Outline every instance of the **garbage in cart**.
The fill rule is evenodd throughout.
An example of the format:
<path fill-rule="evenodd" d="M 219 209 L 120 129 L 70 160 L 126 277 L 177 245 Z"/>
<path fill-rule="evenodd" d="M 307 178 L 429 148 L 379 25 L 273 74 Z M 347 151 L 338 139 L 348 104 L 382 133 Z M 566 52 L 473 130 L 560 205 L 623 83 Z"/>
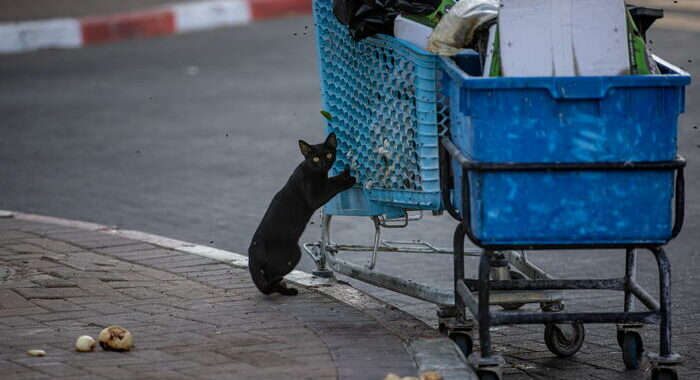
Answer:
<path fill-rule="evenodd" d="M 338 21 L 347 26 L 350 34 L 355 41 L 380 33 L 392 35 L 393 31 L 394 19 L 400 14 L 406 14 L 427 15 L 435 12 L 439 5 L 438 0 L 378 0 L 374 1 L 366 0 L 333 0 L 333 12 Z"/>
<path fill-rule="evenodd" d="M 483 36 L 488 37 L 489 26 L 497 22 L 499 7 L 499 0 L 462 0 L 452 7 L 436 26 L 429 38 L 427 50 L 436 54 L 453 56 L 468 47 L 473 47 L 478 51 L 482 51 L 484 43 L 473 43 L 477 41 L 483 41 Z"/>
<path fill-rule="evenodd" d="M 471 48 L 480 54 L 483 75 L 519 77 L 536 76 L 579 76 L 660 74 L 658 69 L 645 45 L 644 32 L 655 19 L 654 10 L 625 5 L 623 1 L 593 0 L 578 1 L 574 0 L 461 0 L 456 3 L 452 0 L 444 0 L 438 4 L 406 1 L 365 4 L 361 1 L 334 0 L 334 13 L 341 22 L 347 25 L 353 38 L 357 40 L 379 33 L 392 35 L 435 54 L 453 56 Z"/>
<path fill-rule="evenodd" d="M 622 0 L 532 0 L 525 2 L 517 0 L 501 0 L 500 5 L 498 26 L 491 30 L 490 65 L 485 71 L 490 76 L 524 77 L 545 76 L 604 76 L 658 74 L 658 69 L 646 50 L 644 43 L 631 17 Z"/>
<path fill-rule="evenodd" d="M 650 354 L 652 379 L 676 379 L 674 367 L 681 359 L 671 348 L 670 264 L 663 246 L 680 233 L 683 222 L 684 196 L 684 159 L 676 155 L 678 117 L 684 112 L 684 90 L 691 77 L 679 68 L 649 54 L 643 44 L 647 27 L 662 14 L 646 8 L 627 7 L 620 0 L 569 0 L 500 0 L 495 18 L 491 2 L 463 0 L 454 4 L 443 3 L 432 12 L 421 15 L 399 14 L 392 18 L 396 37 L 384 32 L 355 41 L 333 12 L 333 0 L 314 0 L 314 15 L 317 29 L 323 108 L 334 116 L 325 122 L 327 130 L 338 135 L 337 171 L 350 167 L 359 184 L 335 197 L 324 207 L 321 240 L 303 245 L 317 265 L 317 275 L 331 276 L 335 272 L 438 305 L 439 330 L 456 342 L 481 378 L 501 378 L 503 359 L 491 350 L 490 326 L 509 324 L 544 324 L 544 340 L 550 352 L 562 358 L 576 354 L 585 339 L 585 323 L 614 323 L 625 368 L 638 369 L 646 353 L 639 330 L 643 324 L 659 325 L 659 354 Z M 588 253 L 573 249 L 617 249 L 625 252 L 624 277 L 608 279 L 556 279 L 529 260 L 530 252 L 553 248 L 575 260 Z M 454 288 L 440 289 L 378 271 L 375 266 L 381 252 L 452 255 Z M 425 242 L 381 240 L 382 229 L 404 227 L 423 216 L 412 211 L 448 212 L 457 221 L 451 250 Z M 623 312 L 572 312 L 565 309 L 563 290 L 616 290 L 624 292 Z M 429 52 L 430 40 L 458 8 L 481 3 L 481 13 L 451 36 L 457 55 L 442 56 Z M 370 217 L 375 226 L 372 245 L 344 244 L 331 241 L 331 221 L 337 216 Z M 636 282 L 636 258 L 639 250 L 651 251 L 659 269 L 659 296 L 656 300 Z M 465 278 L 465 256 L 480 257 L 477 279 Z M 339 257 L 338 252 L 371 252 L 369 263 L 362 264 Z M 474 331 L 478 327 L 480 350 L 473 354 Z M 535 304 L 540 307 L 518 310 L 526 304 Z M 467 237 L 477 248 L 465 248 Z M 635 298 L 645 310 L 635 310 Z"/>

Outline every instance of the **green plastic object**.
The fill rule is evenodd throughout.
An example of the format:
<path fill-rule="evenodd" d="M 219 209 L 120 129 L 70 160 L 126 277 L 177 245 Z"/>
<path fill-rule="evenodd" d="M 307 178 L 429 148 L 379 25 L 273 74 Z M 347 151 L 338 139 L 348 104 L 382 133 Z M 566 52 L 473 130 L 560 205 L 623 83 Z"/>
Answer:
<path fill-rule="evenodd" d="M 412 20 L 432 28 L 434 28 L 444 15 L 449 12 L 450 8 L 455 4 L 455 0 L 443 0 L 437 9 L 432 13 L 428 15 L 402 15 L 402 17 Z"/>
<path fill-rule="evenodd" d="M 502 75 L 500 55 L 500 35 L 499 30 L 497 25 L 496 28 L 494 40 L 493 55 L 490 68 L 488 68 L 489 72 L 489 77 L 501 77 Z"/>
<path fill-rule="evenodd" d="M 626 9 L 627 26 L 630 62 L 631 75 L 644 75 L 657 74 L 660 72 L 647 52 L 644 40 L 642 35 L 639 31 L 628 9 Z"/>

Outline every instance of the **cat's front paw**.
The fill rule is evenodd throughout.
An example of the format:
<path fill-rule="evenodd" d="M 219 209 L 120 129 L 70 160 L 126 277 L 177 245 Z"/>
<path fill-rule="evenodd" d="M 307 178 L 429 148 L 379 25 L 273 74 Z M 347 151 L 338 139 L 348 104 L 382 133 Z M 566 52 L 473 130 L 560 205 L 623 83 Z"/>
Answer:
<path fill-rule="evenodd" d="M 344 187 L 349 188 L 353 186 L 356 182 L 356 180 L 354 177 L 350 176 L 343 180 Z"/>

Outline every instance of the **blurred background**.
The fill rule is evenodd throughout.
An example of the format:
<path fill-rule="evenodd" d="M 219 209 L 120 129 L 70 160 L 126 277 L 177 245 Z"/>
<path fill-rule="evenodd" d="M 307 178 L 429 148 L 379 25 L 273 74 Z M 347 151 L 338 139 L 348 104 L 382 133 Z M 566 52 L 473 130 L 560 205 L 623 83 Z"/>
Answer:
<path fill-rule="evenodd" d="M 235 26 L 153 37 L 139 37 L 69 49 L 52 49 L 0 55 L 0 208 L 94 222 L 153 233 L 245 254 L 251 237 L 270 201 L 302 158 L 296 140 L 319 142 L 325 137 L 321 107 L 314 26 L 310 12 L 296 9 L 292 12 Z M 669 247 L 677 271 L 674 281 L 696 282 L 696 262 L 700 252 L 700 96 L 697 81 L 687 88 L 686 112 L 679 121 L 679 152 L 687 158 L 686 222 L 683 233 Z M 634 4 L 665 8 L 665 17 L 648 31 L 648 46 L 658 55 L 692 73 L 698 72 L 700 57 L 700 0 L 635 1 Z M 0 0 L 0 22 L 6 25 L 20 21 L 97 16 L 163 5 L 172 1 L 150 0 L 40 0 L 32 1 Z M 380 255 L 377 269 L 448 289 L 451 285 L 451 256 Z M 558 276 L 604 275 L 623 271 L 623 256 L 604 251 L 579 257 L 593 265 L 572 266 L 566 256 L 552 251 L 532 255 L 534 261 Z M 385 238 L 424 240 L 450 248 L 456 222 L 448 216 L 428 216 L 402 230 L 386 232 Z M 373 231 L 370 219 L 345 217 L 334 222 L 334 240 L 370 244 Z M 359 287 L 435 325 L 433 306 L 353 281 Z M 678 294 L 679 321 L 698 311 L 698 293 Z M 320 237 L 319 216 L 314 216 L 301 242 L 315 241 Z M 681 350 L 684 355 L 700 347 L 700 331 L 690 336 Z M 639 263 L 646 274 L 655 269 L 650 255 Z M 297 269 L 312 271 L 313 263 L 305 256 Z M 356 254 L 351 259 L 361 263 L 368 255 Z M 613 344 L 614 337 L 606 333 L 604 344 Z M 644 278 L 648 287 L 655 276 Z"/>

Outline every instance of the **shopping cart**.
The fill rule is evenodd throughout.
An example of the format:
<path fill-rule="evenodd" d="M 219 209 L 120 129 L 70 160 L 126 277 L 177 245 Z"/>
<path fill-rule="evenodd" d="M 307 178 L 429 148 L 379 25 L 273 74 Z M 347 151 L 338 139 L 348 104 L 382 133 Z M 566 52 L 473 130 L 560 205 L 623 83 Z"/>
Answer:
<path fill-rule="evenodd" d="M 338 153 L 334 173 L 349 167 L 359 184 L 335 198 L 324 207 L 321 241 L 303 245 L 317 264 L 316 275 L 331 276 L 336 272 L 438 305 L 439 328 L 462 349 L 482 378 L 500 378 L 503 359 L 492 353 L 489 326 L 524 323 L 545 325 L 545 344 L 554 354 L 564 357 L 577 353 L 585 337 L 584 323 L 615 323 L 626 368 L 639 368 L 644 352 L 639 328 L 642 324 L 660 323 L 660 354 L 651 356 L 654 379 L 674 378 L 679 357 L 670 348 L 670 266 L 662 246 L 679 233 L 683 219 L 683 159 L 675 156 L 677 119 L 684 107 L 684 86 L 690 82 L 689 74 L 657 58 L 664 75 L 642 76 L 555 78 L 479 78 L 479 56 L 467 53 L 452 59 L 440 58 L 395 38 L 382 35 L 355 43 L 332 14 L 332 0 L 314 0 L 314 14 L 317 36 L 323 107 L 332 117 L 326 128 L 338 135 Z M 626 270 L 623 278 L 564 280 L 554 279 L 527 259 L 528 249 L 625 249 Z M 454 289 L 446 291 L 374 270 L 378 252 L 452 254 L 454 259 Z M 400 228 L 430 212 L 441 213 L 444 209 L 460 222 L 455 231 L 453 249 L 438 248 L 426 242 L 380 240 L 382 228 Z M 605 289 L 625 291 L 624 313 L 565 313 L 561 291 L 574 289 Z M 372 245 L 337 244 L 330 240 L 331 220 L 336 215 L 371 217 L 376 231 Z M 649 249 L 659 264 L 660 301 L 654 300 L 635 280 L 636 249 Z M 340 251 L 371 251 L 370 263 L 363 266 L 337 257 Z M 480 256 L 479 279 L 464 279 L 464 255 Z M 480 355 L 472 355 L 472 330 L 479 325 Z M 525 303 L 539 303 L 537 312 L 515 311 Z M 633 296 L 639 299 L 650 311 L 633 312 Z M 466 235 L 479 249 L 464 249 Z M 490 305 L 500 305 L 504 310 L 490 310 Z"/>

